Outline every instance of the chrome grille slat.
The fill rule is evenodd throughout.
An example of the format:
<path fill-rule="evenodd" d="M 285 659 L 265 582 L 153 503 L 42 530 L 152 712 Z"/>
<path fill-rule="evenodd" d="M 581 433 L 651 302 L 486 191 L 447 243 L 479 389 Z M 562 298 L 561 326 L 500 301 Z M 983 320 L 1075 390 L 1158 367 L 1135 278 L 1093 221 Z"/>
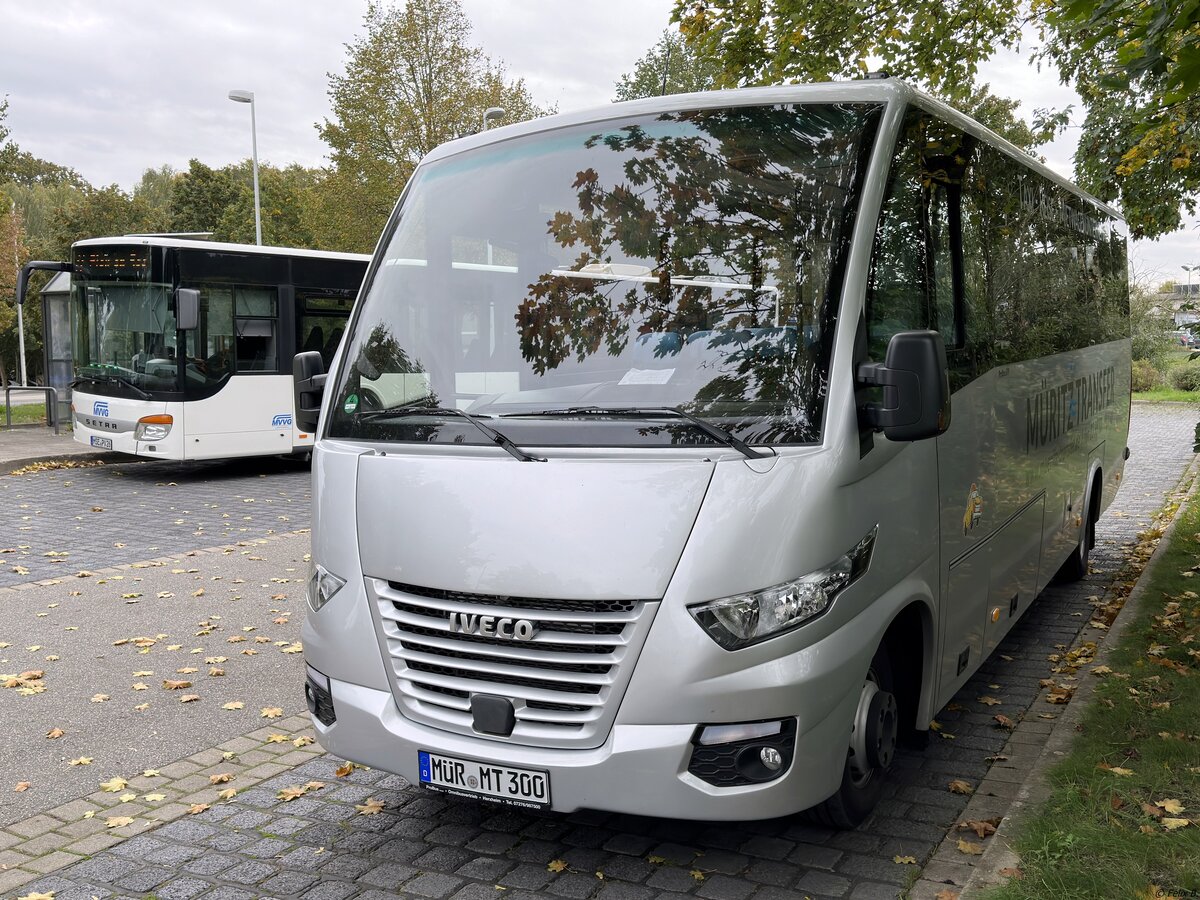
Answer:
<path fill-rule="evenodd" d="M 401 585 L 367 577 L 366 582 L 383 648 L 393 674 L 393 695 L 402 714 L 415 721 L 456 733 L 545 747 L 596 747 L 605 740 L 657 607 L 655 602 L 618 600 L 579 601 L 482 595 Z M 473 693 L 507 697 L 513 701 L 517 724 L 511 736 L 479 735 L 473 729 L 470 708 Z M 529 620 L 536 630 L 530 641 L 449 630 L 450 614 Z"/>
<path fill-rule="evenodd" d="M 612 678 L 607 674 L 561 670 L 554 668 L 537 668 L 510 664 L 504 661 L 492 662 L 459 656 L 447 656 L 403 648 L 400 655 L 406 662 L 458 669 L 493 676 L 492 680 L 501 683 L 514 678 L 544 681 L 553 689 L 553 683 L 596 686 L 598 688 L 612 683 Z"/>
<path fill-rule="evenodd" d="M 441 613 L 457 612 L 472 615 L 500 617 L 518 612 L 543 622 L 588 623 L 626 623 L 636 620 L 639 611 L 595 613 L 587 611 L 524 609 L 519 606 L 519 601 L 508 607 L 472 603 L 465 601 L 445 600 L 438 598 L 412 597 L 403 595 L 402 604 L 412 607 L 421 607 L 431 610 L 429 615 L 433 617 Z"/>
<path fill-rule="evenodd" d="M 535 641 L 521 643 L 494 641 L 482 642 L 454 640 L 460 636 L 446 630 L 445 637 L 435 637 L 425 634 L 413 635 L 405 634 L 402 641 L 406 648 L 410 647 L 427 652 L 441 650 L 485 656 L 508 660 L 517 660 L 561 665 L 565 668 L 578 665 L 601 666 L 610 666 L 619 662 L 622 654 L 592 654 L 562 653 L 540 649 Z"/>

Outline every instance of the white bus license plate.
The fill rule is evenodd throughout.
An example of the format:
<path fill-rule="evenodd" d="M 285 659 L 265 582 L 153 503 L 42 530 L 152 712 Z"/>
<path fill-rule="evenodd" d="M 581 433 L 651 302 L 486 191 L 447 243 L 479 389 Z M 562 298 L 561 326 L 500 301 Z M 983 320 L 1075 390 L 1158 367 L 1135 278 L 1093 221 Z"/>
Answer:
<path fill-rule="evenodd" d="M 111 438 L 92 436 L 90 439 L 91 446 L 103 449 L 112 450 L 112 442 Z"/>
<path fill-rule="evenodd" d="M 496 765 L 419 751 L 419 775 L 421 784 L 428 789 L 455 795 L 488 800 L 526 808 L 548 808 L 550 802 L 549 773 Z"/>

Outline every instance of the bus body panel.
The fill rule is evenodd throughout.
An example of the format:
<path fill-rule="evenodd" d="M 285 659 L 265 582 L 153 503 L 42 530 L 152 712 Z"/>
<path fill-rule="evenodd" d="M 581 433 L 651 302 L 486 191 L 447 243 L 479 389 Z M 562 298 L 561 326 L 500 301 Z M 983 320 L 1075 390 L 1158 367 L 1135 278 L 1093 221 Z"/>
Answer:
<path fill-rule="evenodd" d="M 72 394 L 74 440 L 95 449 L 103 449 L 157 459 L 183 459 L 183 433 L 182 422 L 183 404 L 157 400 L 146 400 L 90 394 L 77 389 Z M 172 415 L 173 421 L 171 432 L 162 440 L 151 442 L 135 440 L 135 431 L 139 419 L 148 415 Z M 105 440 L 111 441 L 111 448 L 103 444 Z"/>
<path fill-rule="evenodd" d="M 199 459 L 292 453 L 293 447 L 293 407 L 292 378 L 282 375 L 255 375 L 251 376 L 231 376 L 219 392 L 210 397 L 186 402 L 186 428 L 185 459 Z"/>
<path fill-rule="evenodd" d="M 713 463 L 700 459 L 690 461 L 554 460 L 547 463 L 519 464 L 506 454 L 499 458 L 412 456 L 394 453 L 360 457 L 357 479 L 360 554 L 365 575 L 418 586 L 482 594 L 579 599 L 659 600 L 664 594 L 712 475 Z M 438 510 L 436 516 L 407 516 L 394 505 L 399 495 L 410 509 Z M 387 529 L 370 527 L 369 523 L 391 520 Z"/>

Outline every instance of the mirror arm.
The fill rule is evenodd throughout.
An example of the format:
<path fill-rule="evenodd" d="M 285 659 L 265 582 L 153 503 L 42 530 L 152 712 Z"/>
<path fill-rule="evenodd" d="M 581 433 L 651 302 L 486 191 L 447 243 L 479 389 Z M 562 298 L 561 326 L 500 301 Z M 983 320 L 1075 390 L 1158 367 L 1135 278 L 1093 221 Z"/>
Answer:
<path fill-rule="evenodd" d="M 920 392 L 920 381 L 914 372 L 890 368 L 880 362 L 859 363 L 856 372 L 856 380 L 859 385 L 883 387 L 883 404 L 867 403 L 859 407 L 861 420 L 874 431 L 880 431 L 891 426 L 911 424 L 916 420 L 911 417 L 911 408 L 907 416 L 901 406 L 901 396 L 912 396 L 912 392 Z"/>

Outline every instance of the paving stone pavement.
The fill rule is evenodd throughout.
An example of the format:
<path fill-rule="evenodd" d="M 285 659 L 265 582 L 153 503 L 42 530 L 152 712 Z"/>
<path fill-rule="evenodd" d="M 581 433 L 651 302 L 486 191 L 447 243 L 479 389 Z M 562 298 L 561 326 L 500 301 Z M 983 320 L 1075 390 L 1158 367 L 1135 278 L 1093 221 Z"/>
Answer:
<path fill-rule="evenodd" d="M 1191 460 L 1196 413 L 1191 407 L 1136 406 L 1130 443 L 1133 452 L 1117 502 L 1099 524 L 1092 573 L 1080 583 L 1049 588 L 972 680 L 937 717 L 946 737 L 934 737 L 926 750 L 899 752 L 889 790 L 877 813 L 859 830 L 835 833 L 796 816 L 754 823 L 713 823 L 625 816 L 585 811 L 570 815 L 528 813 L 419 792 L 395 775 L 360 769 L 336 778 L 337 759 L 319 756 L 215 807 L 162 826 L 25 885 L 22 891 L 55 891 L 55 899 L 155 896 L 161 900 L 252 900 L 259 897 L 297 897 L 306 900 L 369 900 L 397 896 L 460 900 L 558 898 L 585 900 L 648 900 L 689 895 L 710 900 L 784 900 L 797 897 L 866 899 L 895 897 L 917 877 L 918 867 L 894 862 L 896 856 L 927 860 L 961 814 L 967 799 L 946 789 L 952 778 L 979 783 L 1008 737 L 991 719 L 998 712 L 1017 719 L 1039 698 L 1039 681 L 1050 673 L 1047 657 L 1076 638 L 1091 616 L 1089 598 L 1103 592 L 1125 561 L 1127 553 Z M 279 800 L 277 791 L 313 779 L 327 785 L 289 802 Z M 363 815 L 356 807 L 371 797 L 387 804 L 382 814 Z M 984 706 L 976 700 L 985 694 L 1002 700 L 999 706 Z M 547 867 L 554 859 L 566 864 L 559 872 Z"/>
<path fill-rule="evenodd" d="M 310 467 L 296 460 L 269 457 L 200 463 L 133 462 L 0 476 L 0 551 L 0 573 L 0 587 L 158 557 L 190 549 L 308 527 L 310 519 Z"/>

